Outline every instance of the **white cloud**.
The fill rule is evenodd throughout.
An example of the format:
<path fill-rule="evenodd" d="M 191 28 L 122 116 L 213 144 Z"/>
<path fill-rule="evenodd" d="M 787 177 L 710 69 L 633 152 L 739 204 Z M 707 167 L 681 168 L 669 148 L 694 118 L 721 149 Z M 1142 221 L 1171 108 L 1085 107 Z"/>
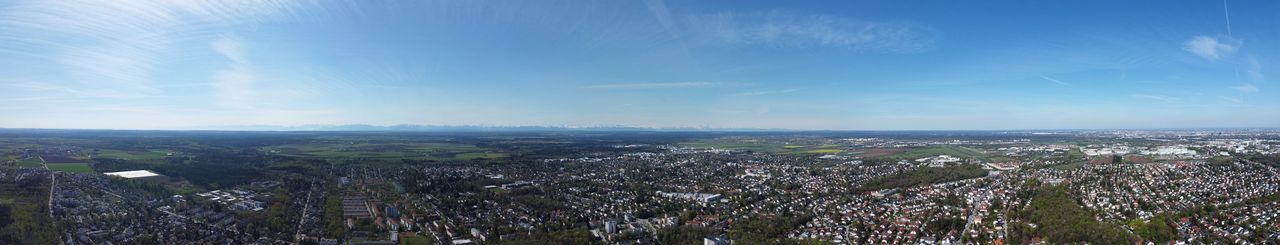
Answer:
<path fill-rule="evenodd" d="M 1045 80 L 1061 85 L 1067 86 L 1071 86 L 1071 84 L 1061 81 L 1056 79 L 1041 75 L 1039 77 Z"/>
<path fill-rule="evenodd" d="M 769 91 L 756 91 L 746 92 L 734 94 L 734 96 L 756 96 L 774 94 L 780 94 L 796 92 L 802 90 L 798 88 L 794 88 L 792 89 L 777 90 Z"/>
<path fill-rule="evenodd" d="M 826 15 L 797 15 L 779 12 L 755 13 L 744 13 L 724 12 L 725 13 L 687 16 L 686 21 L 689 35 L 698 43 L 719 46 L 765 46 L 798 48 L 825 47 L 845 48 L 861 51 L 888 52 L 917 52 L 933 48 L 937 34 L 934 30 L 918 25 L 908 23 L 865 21 Z"/>
<path fill-rule="evenodd" d="M 629 83 L 607 84 L 594 85 L 584 87 L 582 88 L 595 89 L 621 90 L 630 89 L 670 89 L 693 88 L 726 87 L 748 86 L 751 84 L 743 83 L 720 82 L 692 81 L 690 82 L 660 83 Z"/>
<path fill-rule="evenodd" d="M 1232 86 L 1231 88 L 1238 91 L 1242 92 L 1246 92 L 1250 93 L 1259 92 L 1259 90 L 1257 87 L 1250 83 L 1246 83 L 1238 86 Z"/>
<path fill-rule="evenodd" d="M 1240 45 L 1239 41 L 1233 39 L 1227 38 L 1220 40 L 1212 37 L 1202 36 L 1196 36 L 1184 43 L 1183 50 L 1212 61 L 1216 61 L 1224 57 L 1235 53 Z"/>

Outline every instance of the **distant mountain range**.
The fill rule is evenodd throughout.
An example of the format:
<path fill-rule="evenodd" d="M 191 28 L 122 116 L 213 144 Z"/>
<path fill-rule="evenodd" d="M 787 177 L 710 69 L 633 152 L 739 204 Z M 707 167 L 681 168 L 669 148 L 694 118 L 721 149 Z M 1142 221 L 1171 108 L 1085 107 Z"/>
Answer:
<path fill-rule="evenodd" d="M 436 131 L 459 132 L 500 132 L 523 131 L 745 131 L 756 132 L 779 131 L 797 131 L 790 129 L 764 128 L 723 128 L 701 127 L 640 127 L 619 125 L 603 126 L 501 126 L 479 125 L 411 125 L 407 124 L 382 126 L 378 125 L 356 124 L 346 125 L 302 125 L 294 126 L 260 125 L 227 126 L 219 127 L 199 128 L 203 130 L 265 131 Z"/>

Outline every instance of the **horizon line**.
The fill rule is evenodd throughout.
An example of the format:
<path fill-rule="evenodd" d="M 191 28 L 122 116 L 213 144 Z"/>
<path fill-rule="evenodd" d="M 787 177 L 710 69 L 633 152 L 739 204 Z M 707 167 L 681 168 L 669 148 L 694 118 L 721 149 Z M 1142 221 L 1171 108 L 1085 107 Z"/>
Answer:
<path fill-rule="evenodd" d="M 39 128 L 17 127 L 0 127 L 2 131 L 20 130 L 104 131 L 147 131 L 190 132 L 194 131 L 217 132 L 531 132 L 548 131 L 647 132 L 970 132 L 1013 131 L 1141 131 L 1145 130 L 1164 131 L 1222 130 L 1231 131 L 1270 130 L 1280 130 L 1280 126 L 1256 127 L 1205 127 L 1099 128 L 1019 128 L 997 129 L 807 129 L 773 128 L 701 127 L 645 127 L 618 125 L 610 126 L 563 126 L 529 125 L 500 126 L 486 125 L 422 125 L 406 124 L 384 125 L 356 124 L 344 124 L 342 125 L 302 125 L 294 126 L 272 125 L 232 126 L 181 128 L 154 128 L 140 129 L 118 128 Z M 350 127 L 366 127 L 364 128 L 348 128 Z"/>

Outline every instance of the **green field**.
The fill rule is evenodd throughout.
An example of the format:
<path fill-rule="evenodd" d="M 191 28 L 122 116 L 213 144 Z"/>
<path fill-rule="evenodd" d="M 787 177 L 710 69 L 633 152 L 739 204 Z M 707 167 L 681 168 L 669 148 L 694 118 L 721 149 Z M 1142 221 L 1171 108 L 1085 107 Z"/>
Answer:
<path fill-rule="evenodd" d="M 42 168 L 44 167 L 43 163 L 40 159 L 35 157 L 31 157 L 31 158 L 22 159 L 18 161 L 18 167 L 37 168 Z"/>
<path fill-rule="evenodd" d="M 839 153 L 843 152 L 843 150 L 837 149 L 812 149 L 814 150 L 809 150 L 794 152 L 790 152 L 788 153 L 797 154 L 830 154 Z"/>
<path fill-rule="evenodd" d="M 456 158 L 461 160 L 482 159 L 493 159 L 504 158 L 508 155 L 504 153 L 464 153 L 456 155 Z"/>
<path fill-rule="evenodd" d="M 91 156 L 97 158 L 106 158 L 141 161 L 152 160 L 162 160 L 167 157 L 169 152 L 160 150 L 142 151 L 129 151 L 106 149 L 95 151 L 97 152 Z"/>
<path fill-rule="evenodd" d="M 51 163 L 47 165 L 50 170 L 59 171 L 79 173 L 92 173 L 95 171 L 86 163 Z"/>
<path fill-rule="evenodd" d="M 829 144 L 815 145 L 790 144 L 770 142 L 765 142 L 758 140 L 707 140 L 703 141 L 678 143 L 682 146 L 701 148 L 708 148 L 725 149 L 739 151 L 745 151 L 788 154 L 832 154 L 845 152 L 841 149 L 837 149 L 838 145 Z"/>
<path fill-rule="evenodd" d="M 930 146 L 932 147 L 921 148 L 903 152 L 882 156 L 879 158 L 887 158 L 911 160 L 916 159 L 941 155 L 948 155 L 961 158 L 975 157 L 984 155 L 980 152 L 970 148 L 959 146 Z"/>
<path fill-rule="evenodd" d="M 1069 170 L 1078 168 L 1083 166 L 1087 164 L 1088 160 L 1083 153 L 1079 148 L 1073 147 L 1068 153 L 1066 157 L 1061 159 L 1063 163 L 1045 166 L 1041 168 L 1051 168 L 1061 170 Z"/>

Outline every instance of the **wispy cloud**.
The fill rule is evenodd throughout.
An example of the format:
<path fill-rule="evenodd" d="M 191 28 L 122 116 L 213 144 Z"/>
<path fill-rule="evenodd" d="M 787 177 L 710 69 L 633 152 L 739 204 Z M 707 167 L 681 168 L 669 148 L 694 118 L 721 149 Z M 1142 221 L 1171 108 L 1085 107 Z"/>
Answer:
<path fill-rule="evenodd" d="M 1245 70 L 1250 79 L 1254 81 L 1260 82 L 1264 80 L 1264 76 L 1262 72 L 1262 65 L 1255 57 L 1250 57 L 1246 62 Z"/>
<path fill-rule="evenodd" d="M 676 25 L 668 8 L 663 0 L 644 0 L 643 2 L 652 15 L 659 23 L 670 35 L 676 36 L 680 35 L 676 31 Z"/>
<path fill-rule="evenodd" d="M 1039 76 L 1039 77 L 1043 79 L 1060 85 L 1067 86 L 1071 86 L 1071 84 L 1066 82 L 1065 82 L 1052 78 L 1043 75 Z"/>
<path fill-rule="evenodd" d="M 1250 83 L 1247 83 L 1236 86 L 1233 86 L 1230 88 L 1241 92 L 1253 93 L 1261 91 L 1257 88 L 1257 87 Z"/>
<path fill-rule="evenodd" d="M 205 30 L 257 22 L 269 17 L 297 13 L 289 9 L 299 6 L 295 1 L 275 0 L 223 2 L 215 1 L 113 1 L 70 0 L 66 1 L 17 1 L 0 11 L 0 38 L 9 43 L 0 49 L 36 49 L 45 51 L 39 54 L 15 50 L 0 50 L 0 52 L 23 53 L 33 56 L 24 58 L 53 61 L 62 66 L 70 81 L 82 86 L 104 86 L 141 93 L 159 93 L 152 82 L 152 75 L 167 57 L 188 56 L 177 45 L 187 40 L 213 39 L 204 32 L 194 32 L 191 28 L 197 26 Z"/>
<path fill-rule="evenodd" d="M 582 88 L 595 89 L 618 90 L 637 89 L 671 89 L 694 88 L 727 87 L 734 87 L 749 86 L 752 84 L 746 83 L 723 82 L 691 81 L 691 82 L 657 83 L 627 83 L 605 84 L 586 86 Z"/>
<path fill-rule="evenodd" d="M 1167 103 L 1176 101 L 1175 100 L 1175 98 L 1167 96 L 1160 95 L 1146 94 L 1131 94 L 1130 96 L 1134 98 L 1145 99 L 1162 101 Z"/>
<path fill-rule="evenodd" d="M 10 81 L 0 80 L 0 87 L 8 87 L 17 91 L 22 91 L 26 94 L 38 94 L 38 97 L 34 97 L 16 98 L 16 100 L 32 101 L 45 100 L 74 100 L 97 99 L 127 99 L 150 98 L 161 98 L 169 96 L 154 95 L 141 93 L 137 93 L 132 91 L 122 91 L 117 89 L 77 88 L 50 83 L 23 81 Z"/>
<path fill-rule="evenodd" d="M 1223 96 L 1219 96 L 1220 99 L 1230 102 L 1240 104 L 1244 103 L 1243 99 L 1239 98 Z"/>
<path fill-rule="evenodd" d="M 837 16 L 821 15 L 798 15 L 781 12 L 747 13 L 724 12 L 716 14 L 692 15 L 687 17 L 686 21 L 691 37 L 702 44 L 721 46 L 766 46 L 799 48 L 820 47 L 843 48 L 861 51 L 884 52 L 915 52 L 933 49 L 938 35 L 936 31 L 920 25 L 902 22 L 884 22 L 857 20 Z"/>
<path fill-rule="evenodd" d="M 229 60 L 229 68 L 216 72 L 213 82 L 213 86 L 221 103 L 225 105 L 236 107 L 245 108 L 253 107 L 254 103 L 255 92 L 254 88 L 255 78 L 251 70 L 249 62 L 245 55 L 241 42 L 238 38 L 234 37 L 225 36 L 212 42 L 211 45 L 216 52 L 222 55 Z"/>
<path fill-rule="evenodd" d="M 1182 49 L 1196 55 L 1208 60 L 1215 61 L 1232 54 L 1239 48 L 1241 42 L 1237 40 L 1229 38 L 1218 39 L 1216 38 L 1205 36 L 1197 36 L 1185 42 Z"/>
<path fill-rule="evenodd" d="M 777 90 L 767 91 L 756 91 L 746 92 L 734 94 L 734 96 L 757 96 L 775 94 L 781 94 L 790 93 L 803 90 L 799 88 L 794 88 L 792 89 Z"/>

